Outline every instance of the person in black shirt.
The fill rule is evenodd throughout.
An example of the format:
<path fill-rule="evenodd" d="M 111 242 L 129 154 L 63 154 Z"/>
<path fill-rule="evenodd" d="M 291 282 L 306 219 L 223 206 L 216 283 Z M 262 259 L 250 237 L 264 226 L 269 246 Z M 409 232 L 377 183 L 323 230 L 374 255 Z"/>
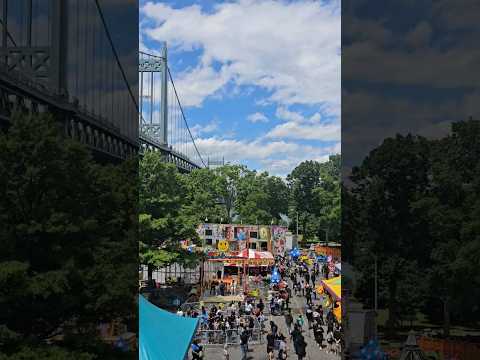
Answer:
<path fill-rule="evenodd" d="M 275 340 L 275 336 L 273 332 L 271 331 L 270 331 L 267 336 L 267 355 L 269 355 L 274 352 Z"/>
<path fill-rule="evenodd" d="M 323 336 L 324 332 L 323 328 L 320 324 L 316 323 L 314 323 L 313 327 L 313 331 L 315 340 L 320 348 L 323 348 Z"/>
<path fill-rule="evenodd" d="M 263 312 L 265 306 L 263 301 L 261 298 L 259 302 L 257 305 L 257 308 L 261 311 L 259 312 Z"/>
<path fill-rule="evenodd" d="M 289 334 L 291 334 L 291 327 L 293 323 L 293 317 L 291 313 L 291 310 L 289 309 L 287 314 L 283 317 L 285 317 L 285 321 Z"/>
<path fill-rule="evenodd" d="M 307 345 L 303 336 L 304 335 L 300 335 L 294 343 L 295 354 L 296 352 L 298 359 L 299 360 L 301 360 L 305 358 L 306 354 L 306 349 Z"/>
<path fill-rule="evenodd" d="M 242 360 L 246 360 L 247 359 L 248 345 L 248 340 L 249 338 L 248 333 L 245 329 L 241 334 L 240 336 L 242 356 Z"/>

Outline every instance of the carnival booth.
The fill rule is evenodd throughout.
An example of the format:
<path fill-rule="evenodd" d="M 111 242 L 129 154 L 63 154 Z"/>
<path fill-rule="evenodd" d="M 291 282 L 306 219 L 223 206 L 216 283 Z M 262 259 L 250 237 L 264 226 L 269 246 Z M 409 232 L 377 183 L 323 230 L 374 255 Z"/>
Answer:
<path fill-rule="evenodd" d="M 318 285 L 316 289 L 317 293 L 321 294 L 328 293 L 328 298 L 325 307 L 333 307 L 333 312 L 338 322 L 341 323 L 341 275 L 327 280 L 325 279 L 321 281 L 321 285 Z"/>
<path fill-rule="evenodd" d="M 244 249 L 241 251 L 233 251 L 220 253 L 216 255 L 215 254 L 209 255 L 208 262 L 222 262 L 224 268 L 233 268 L 233 273 L 237 275 L 237 280 L 236 284 L 243 284 L 243 291 L 247 291 L 248 276 L 252 268 L 259 272 L 267 272 L 270 266 L 274 266 L 274 258 L 271 252 L 265 251 L 261 251 L 250 249 Z M 222 280 L 228 285 L 229 285 L 225 279 Z M 233 277 L 230 277 L 231 281 L 233 282 Z M 242 273 L 243 277 L 240 277 L 240 273 Z"/>

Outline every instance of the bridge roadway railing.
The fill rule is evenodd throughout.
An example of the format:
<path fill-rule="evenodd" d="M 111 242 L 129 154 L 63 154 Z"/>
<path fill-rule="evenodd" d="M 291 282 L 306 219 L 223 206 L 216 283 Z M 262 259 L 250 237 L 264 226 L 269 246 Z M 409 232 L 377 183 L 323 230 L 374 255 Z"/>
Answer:
<path fill-rule="evenodd" d="M 180 169 L 186 171 L 191 171 L 200 168 L 200 166 L 192 161 L 182 154 L 175 151 L 167 145 L 158 143 L 158 142 L 147 135 L 148 134 L 140 133 L 140 152 L 149 151 L 147 150 L 156 151 L 160 151 L 167 156 L 167 162 L 173 163 Z"/>

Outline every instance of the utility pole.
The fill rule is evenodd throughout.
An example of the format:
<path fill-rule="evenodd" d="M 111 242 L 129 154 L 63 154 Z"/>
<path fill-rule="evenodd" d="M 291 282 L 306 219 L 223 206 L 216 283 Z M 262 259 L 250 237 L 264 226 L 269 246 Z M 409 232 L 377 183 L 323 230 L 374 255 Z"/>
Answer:
<path fill-rule="evenodd" d="M 377 314 L 378 308 L 378 274 L 377 276 L 378 271 L 377 266 L 378 268 L 377 261 L 377 256 L 378 255 L 374 254 L 374 293 L 375 291 L 374 298 L 374 302 L 375 314 Z"/>
<path fill-rule="evenodd" d="M 298 221 L 299 223 L 298 210 L 296 213 L 296 229 L 297 243 L 298 241 Z"/>

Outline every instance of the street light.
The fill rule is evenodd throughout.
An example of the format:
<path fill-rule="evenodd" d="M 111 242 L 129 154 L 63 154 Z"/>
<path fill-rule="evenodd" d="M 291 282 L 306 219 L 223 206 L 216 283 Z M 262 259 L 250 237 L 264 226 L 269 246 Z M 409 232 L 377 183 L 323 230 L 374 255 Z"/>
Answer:
<path fill-rule="evenodd" d="M 377 335 L 377 326 L 378 306 L 378 258 L 376 254 L 371 252 L 366 248 L 361 248 L 360 250 L 364 253 L 368 255 L 369 254 L 373 256 L 374 260 L 374 301 L 375 321 L 375 332 Z"/>
<path fill-rule="evenodd" d="M 324 229 L 323 228 L 319 229 L 322 230 L 325 232 L 326 244 L 327 248 L 329 244 L 329 229 L 328 227 Z"/>

